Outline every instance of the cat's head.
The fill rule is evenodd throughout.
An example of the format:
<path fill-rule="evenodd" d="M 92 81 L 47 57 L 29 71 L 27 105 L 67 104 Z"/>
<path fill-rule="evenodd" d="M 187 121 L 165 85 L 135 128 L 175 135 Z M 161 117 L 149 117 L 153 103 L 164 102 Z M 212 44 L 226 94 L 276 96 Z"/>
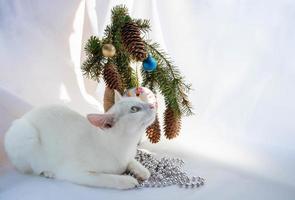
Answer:
<path fill-rule="evenodd" d="M 151 104 L 143 102 L 139 98 L 135 97 L 122 97 L 119 92 L 115 91 L 115 104 L 111 107 L 107 113 L 103 114 L 92 114 L 86 115 L 91 124 L 97 127 L 104 129 L 120 129 L 125 132 L 132 132 L 142 130 L 144 130 L 155 120 L 156 110 L 155 106 Z"/>

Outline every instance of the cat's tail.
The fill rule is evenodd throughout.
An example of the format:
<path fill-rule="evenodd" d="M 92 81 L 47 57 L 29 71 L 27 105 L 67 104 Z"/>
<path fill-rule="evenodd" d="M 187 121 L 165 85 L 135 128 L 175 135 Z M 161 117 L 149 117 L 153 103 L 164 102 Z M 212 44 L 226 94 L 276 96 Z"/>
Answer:
<path fill-rule="evenodd" d="M 25 119 L 19 119 L 14 121 L 12 125 L 7 132 L 5 136 L 4 142 L 5 150 L 12 164 L 20 171 L 24 173 L 32 173 L 33 171 L 31 164 L 32 158 L 40 146 L 40 142 L 38 130 L 29 122 Z"/>

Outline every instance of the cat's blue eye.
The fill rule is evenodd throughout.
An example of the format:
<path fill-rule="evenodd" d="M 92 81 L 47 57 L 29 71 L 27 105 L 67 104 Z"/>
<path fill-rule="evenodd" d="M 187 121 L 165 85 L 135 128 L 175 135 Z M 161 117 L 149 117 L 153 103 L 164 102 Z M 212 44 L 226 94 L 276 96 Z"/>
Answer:
<path fill-rule="evenodd" d="M 132 113 L 135 113 L 141 110 L 141 107 L 137 106 L 132 106 L 130 110 Z"/>

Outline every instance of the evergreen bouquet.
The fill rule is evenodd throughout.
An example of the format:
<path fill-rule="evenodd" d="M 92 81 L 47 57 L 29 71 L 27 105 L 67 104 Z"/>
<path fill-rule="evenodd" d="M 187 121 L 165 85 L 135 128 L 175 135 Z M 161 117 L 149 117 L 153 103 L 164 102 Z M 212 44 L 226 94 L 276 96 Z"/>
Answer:
<path fill-rule="evenodd" d="M 121 5 L 112 8 L 111 23 L 105 29 L 104 35 L 101 39 L 96 36 L 90 36 L 85 47 L 86 59 L 82 66 L 82 70 L 85 76 L 99 82 L 102 77 L 106 85 L 104 97 L 104 108 L 106 112 L 111 107 L 114 102 L 114 90 L 118 91 L 122 94 L 131 89 L 143 87 L 150 89 L 155 95 L 158 92 L 163 95 L 165 101 L 164 124 L 164 135 L 169 139 L 175 138 L 179 134 L 181 126 L 181 117 L 193 114 L 191 104 L 188 98 L 188 93 L 191 89 L 191 86 L 185 82 L 183 77 L 178 69 L 173 63 L 166 53 L 160 48 L 159 44 L 145 38 L 146 34 L 150 31 L 150 24 L 149 20 L 144 19 L 134 19 L 129 15 L 128 10 L 125 6 Z M 147 136 L 152 143 L 156 143 L 160 140 L 161 130 L 158 118 L 157 116 L 155 122 L 146 130 Z M 135 69 L 130 65 L 135 62 L 140 64 L 141 69 Z M 139 72 L 143 81 L 139 84 Z"/>

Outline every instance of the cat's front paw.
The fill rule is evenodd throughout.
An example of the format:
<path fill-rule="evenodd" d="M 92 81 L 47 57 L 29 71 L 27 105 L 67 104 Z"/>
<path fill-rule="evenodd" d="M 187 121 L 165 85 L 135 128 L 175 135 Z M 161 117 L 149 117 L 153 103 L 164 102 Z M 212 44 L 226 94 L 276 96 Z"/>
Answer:
<path fill-rule="evenodd" d="M 138 181 L 136 181 L 138 180 L 130 176 L 122 176 L 122 178 L 118 181 L 118 185 L 117 188 L 120 189 L 130 189 L 134 188 L 138 185 L 139 185 Z"/>
<path fill-rule="evenodd" d="M 142 180 L 146 180 L 149 179 L 150 175 L 151 177 L 151 174 L 149 170 L 145 168 L 141 168 L 140 170 L 137 170 L 135 176 L 140 179 Z"/>
<path fill-rule="evenodd" d="M 130 161 L 127 167 L 128 171 L 135 175 L 138 179 L 145 180 L 149 179 L 149 178 L 151 175 L 150 171 L 146 168 L 140 163 L 134 159 Z"/>

